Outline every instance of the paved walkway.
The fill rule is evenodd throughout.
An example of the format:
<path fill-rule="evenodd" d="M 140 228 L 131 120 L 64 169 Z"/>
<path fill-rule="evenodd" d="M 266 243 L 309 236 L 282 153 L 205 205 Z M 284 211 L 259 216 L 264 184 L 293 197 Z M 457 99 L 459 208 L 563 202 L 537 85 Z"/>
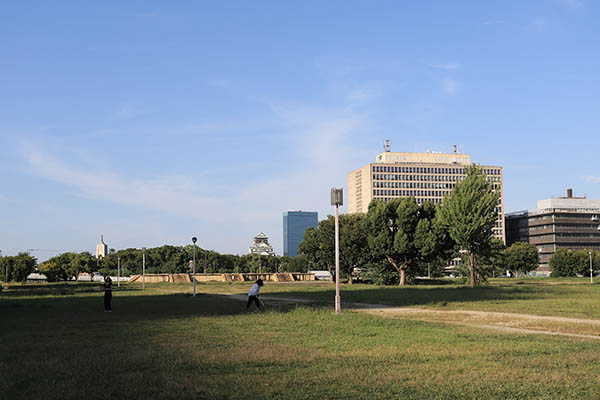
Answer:
<path fill-rule="evenodd" d="M 396 307 L 378 304 L 342 302 L 342 310 L 349 310 L 387 317 L 406 317 L 423 321 L 438 322 L 475 328 L 520 334 L 537 334 L 572 337 L 600 340 L 600 320 L 563 317 L 543 316 L 528 314 L 479 311 L 467 310 L 442 310 L 412 307 Z M 302 303 L 300 304 L 316 303 L 311 299 L 265 296 L 259 296 L 263 301 L 274 304 L 281 303 L 288 304 Z M 592 330 L 593 334 L 574 333 L 560 330 L 560 325 L 568 329 L 572 329 L 578 325 L 586 331 Z M 241 294 L 222 294 L 236 300 L 247 301 L 247 295 Z M 536 326 L 535 328 L 519 327 L 528 324 L 539 324 L 543 327 Z M 545 330 L 543 325 L 549 325 Z"/>

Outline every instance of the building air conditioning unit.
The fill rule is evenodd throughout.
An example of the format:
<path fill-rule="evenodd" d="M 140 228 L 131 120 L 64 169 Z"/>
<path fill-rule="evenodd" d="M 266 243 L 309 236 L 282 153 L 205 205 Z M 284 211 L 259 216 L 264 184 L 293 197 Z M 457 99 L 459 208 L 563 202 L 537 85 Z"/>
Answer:
<path fill-rule="evenodd" d="M 592 221 L 596 221 L 598 220 L 598 216 L 597 215 L 593 215 L 591 218 Z"/>

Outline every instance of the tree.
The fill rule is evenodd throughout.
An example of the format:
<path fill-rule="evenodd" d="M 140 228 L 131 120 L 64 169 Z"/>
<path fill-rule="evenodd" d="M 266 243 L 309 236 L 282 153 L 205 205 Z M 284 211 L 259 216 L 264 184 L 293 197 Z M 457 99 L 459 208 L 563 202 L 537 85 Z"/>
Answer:
<path fill-rule="evenodd" d="M 374 200 L 370 203 L 366 219 L 366 224 L 368 236 L 368 245 L 374 258 L 382 261 L 386 260 L 400 275 L 399 285 L 406 285 L 407 276 L 412 277 L 416 272 L 418 265 L 433 260 L 439 249 L 437 244 L 438 236 L 442 237 L 443 231 L 438 229 L 434 229 L 434 220 L 435 210 L 428 204 L 420 207 L 412 196 L 384 202 L 379 200 Z"/>
<path fill-rule="evenodd" d="M 37 259 L 29 254 L 30 253 L 22 252 L 15 256 L 6 258 L 12 258 L 10 275 L 9 278 L 15 281 L 23 282 L 26 281 L 28 275 L 32 273 L 35 269 L 37 264 Z"/>
<path fill-rule="evenodd" d="M 49 260 L 39 265 L 38 269 L 40 273 L 45 275 L 48 282 L 54 282 L 66 280 L 67 276 L 65 270 L 57 262 Z"/>
<path fill-rule="evenodd" d="M 349 284 L 352 284 L 352 276 L 354 268 L 359 267 L 367 263 L 368 255 L 368 246 L 366 230 L 366 214 L 344 214 L 339 216 L 339 229 L 340 241 L 339 245 L 340 263 L 340 273 L 346 274 Z"/>
<path fill-rule="evenodd" d="M 306 230 L 303 239 L 298 248 L 298 253 L 306 255 L 307 260 L 312 270 L 327 270 L 330 274 L 330 282 L 333 283 L 333 279 L 332 268 L 335 264 L 335 232 L 334 234 L 335 224 L 334 217 L 330 215 L 326 219 L 318 222 L 317 230 L 311 227 Z"/>
<path fill-rule="evenodd" d="M 76 282 L 79 278 L 80 273 L 87 272 L 91 272 L 92 270 L 91 266 L 95 264 L 92 259 L 91 253 L 87 252 L 83 252 L 79 253 L 71 253 L 70 258 L 70 262 L 66 270 L 69 277 L 75 277 Z"/>
<path fill-rule="evenodd" d="M 453 240 L 466 252 L 469 259 L 469 271 L 471 288 L 479 282 L 481 277 L 485 277 L 485 271 L 477 268 L 475 264 L 475 256 L 483 254 L 490 246 L 494 227 L 498 217 L 496 209 L 500 193 L 494 192 L 492 185 L 486 179 L 480 168 L 474 165 L 465 168 L 466 172 L 466 178 L 455 186 L 450 195 L 444 199 L 438 215 L 438 220 L 441 225 L 445 226 Z"/>
<path fill-rule="evenodd" d="M 551 276 L 556 277 L 564 277 L 580 275 L 589 274 L 589 255 L 587 250 L 571 250 L 563 248 L 558 248 L 549 262 L 552 269 Z"/>
<path fill-rule="evenodd" d="M 520 273 L 525 274 L 536 269 L 539 264 L 539 253 L 536 246 L 525 242 L 515 242 L 509 247 L 502 251 L 504 267 L 511 272 L 511 273 L 516 279 Z"/>

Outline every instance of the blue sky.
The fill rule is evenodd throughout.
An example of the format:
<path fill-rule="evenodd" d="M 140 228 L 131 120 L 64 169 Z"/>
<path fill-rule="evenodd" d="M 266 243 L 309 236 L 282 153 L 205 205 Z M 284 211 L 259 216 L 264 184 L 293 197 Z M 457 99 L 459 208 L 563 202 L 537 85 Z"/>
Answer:
<path fill-rule="evenodd" d="M 329 205 L 330 187 L 346 187 L 346 173 L 374 160 L 386 139 L 392 139 L 392 151 L 451 151 L 453 144 L 460 144 L 476 163 L 504 166 L 506 212 L 536 207 L 536 200 L 561 195 L 570 187 L 578 194 L 600 199 L 599 145 L 600 94 L 600 3 L 585 0 L 469 1 L 151 2 L 2 2 L 0 8 L 0 248 L 5 256 L 27 249 L 93 251 L 101 233 L 111 248 L 186 244 L 196 235 L 201 246 L 227 253 L 245 253 L 254 235 L 261 231 L 269 235 L 277 253 L 282 253 L 282 212 L 289 210 L 318 210 L 320 218 L 333 211 Z M 44 260 L 54 252 L 38 250 L 32 254 Z"/>

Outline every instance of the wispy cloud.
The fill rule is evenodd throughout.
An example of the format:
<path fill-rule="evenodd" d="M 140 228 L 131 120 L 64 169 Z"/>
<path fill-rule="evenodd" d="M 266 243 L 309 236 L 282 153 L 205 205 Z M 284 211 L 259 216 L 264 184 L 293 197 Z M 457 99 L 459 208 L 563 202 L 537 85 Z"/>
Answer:
<path fill-rule="evenodd" d="M 583 177 L 583 178 L 586 182 L 591 183 L 597 184 L 600 183 L 600 177 L 596 176 L 588 175 L 586 176 Z"/>
<path fill-rule="evenodd" d="M 450 62 L 443 63 L 429 64 L 430 67 L 438 69 L 447 70 L 456 70 L 460 68 L 460 64 L 459 63 L 454 61 L 450 61 Z"/>
<path fill-rule="evenodd" d="M 506 21 L 502 20 L 488 20 L 483 22 L 480 24 L 486 26 L 491 25 L 497 25 L 502 24 Z"/>
<path fill-rule="evenodd" d="M 217 79 L 211 79 L 206 81 L 207 85 L 212 87 L 224 89 L 229 89 L 233 87 L 233 82 L 231 79 L 227 78 L 219 78 Z"/>
<path fill-rule="evenodd" d="M 125 120 L 135 118 L 149 114 L 153 112 L 150 108 L 144 105 L 140 104 L 133 103 L 129 103 L 123 105 L 119 107 L 115 114 L 116 118 L 121 120 Z"/>
<path fill-rule="evenodd" d="M 442 88 L 444 93 L 448 95 L 454 95 L 462 91 L 462 84 L 460 81 L 453 79 L 447 78 L 442 81 Z"/>

